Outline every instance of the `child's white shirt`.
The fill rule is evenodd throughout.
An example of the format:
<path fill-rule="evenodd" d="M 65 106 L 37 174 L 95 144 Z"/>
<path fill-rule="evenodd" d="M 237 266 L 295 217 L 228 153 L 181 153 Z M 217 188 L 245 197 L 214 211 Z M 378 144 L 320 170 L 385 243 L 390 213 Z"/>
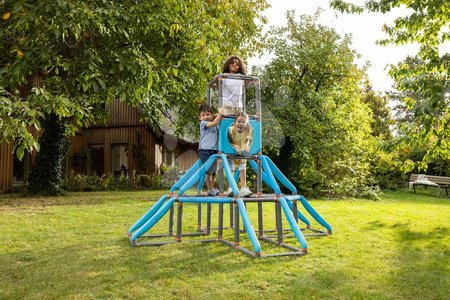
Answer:
<path fill-rule="evenodd" d="M 225 78 L 222 83 L 222 107 L 243 107 L 244 84 L 244 80 L 238 79 Z"/>

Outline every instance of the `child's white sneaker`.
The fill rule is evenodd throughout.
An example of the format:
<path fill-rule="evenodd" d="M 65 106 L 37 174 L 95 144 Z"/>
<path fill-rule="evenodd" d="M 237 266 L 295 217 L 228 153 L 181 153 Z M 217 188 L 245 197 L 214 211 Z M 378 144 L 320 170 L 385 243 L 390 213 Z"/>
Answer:
<path fill-rule="evenodd" d="M 232 191 L 231 187 L 228 187 L 227 192 L 228 197 L 232 197 L 234 194 L 233 189 Z"/>
<path fill-rule="evenodd" d="M 240 197 L 245 197 L 249 196 L 253 194 L 248 187 L 243 187 L 240 189 L 239 196 Z"/>

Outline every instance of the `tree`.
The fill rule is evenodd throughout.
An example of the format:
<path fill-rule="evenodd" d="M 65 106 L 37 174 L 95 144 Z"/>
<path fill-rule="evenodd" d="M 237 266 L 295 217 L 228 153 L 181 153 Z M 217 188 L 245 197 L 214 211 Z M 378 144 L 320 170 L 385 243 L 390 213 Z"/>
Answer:
<path fill-rule="evenodd" d="M 402 168 L 405 171 L 423 172 L 425 170 L 433 174 L 445 176 L 446 174 L 450 174 L 450 170 L 447 165 L 450 165 L 450 159 L 443 155 L 429 155 L 429 151 L 433 146 L 436 140 L 435 134 L 427 134 L 424 129 L 429 121 L 427 116 L 435 116 L 439 118 L 442 108 L 433 107 L 421 91 L 393 91 L 389 93 L 390 100 L 397 105 L 394 107 L 396 121 L 395 126 L 395 130 L 397 137 L 394 141 L 396 146 L 396 151 L 399 152 L 400 159 L 404 162 Z M 416 57 L 408 57 L 400 64 L 407 65 L 411 69 L 422 62 Z M 444 114 L 441 118 L 446 117 Z"/>
<path fill-rule="evenodd" d="M 52 114 L 42 121 L 45 129 L 40 139 L 41 143 L 45 145 L 37 157 L 35 164 L 30 173 L 29 177 L 34 179 L 30 181 L 28 189 L 31 193 L 39 193 L 51 195 L 59 194 L 59 181 L 62 176 L 63 166 L 63 161 L 69 145 L 67 138 L 65 136 L 65 123 L 54 114 Z"/>
<path fill-rule="evenodd" d="M 35 135 L 30 134 L 31 128 L 41 131 L 42 120 L 62 121 L 66 136 L 72 133 L 82 126 L 87 126 L 104 117 L 104 106 L 115 98 L 139 107 L 149 121 L 158 122 L 162 109 L 170 107 L 179 111 L 179 133 L 195 114 L 195 108 L 202 96 L 205 84 L 219 68 L 224 58 L 231 54 L 239 54 L 244 56 L 258 48 L 257 40 L 264 18 L 258 14 L 267 6 L 264 0 L 219 2 L 166 0 L 160 1 L 127 0 L 123 1 L 99 0 L 77 1 L 66 0 L 56 1 L 0 1 L 0 11 L 3 15 L 0 24 L 0 114 L 1 141 L 15 141 L 15 150 L 20 159 L 25 151 L 40 150 Z M 39 82 L 32 88 L 33 80 Z"/>
<path fill-rule="evenodd" d="M 443 0 L 434 0 L 412 1 L 404 0 L 384 1 L 366 1 L 364 6 L 359 6 L 340 0 L 331 0 L 330 5 L 341 12 L 358 13 L 365 11 L 387 13 L 398 7 L 408 8 L 406 16 L 397 18 L 392 26 L 384 25 L 383 29 L 390 37 L 379 42 L 383 44 L 395 44 L 416 43 L 420 45 L 419 51 L 415 57 L 410 57 L 397 65 L 391 65 L 390 74 L 400 95 L 405 96 L 400 100 L 404 103 L 409 116 L 413 117 L 416 128 L 409 127 L 405 132 L 403 142 L 413 148 L 427 148 L 426 153 L 418 164 L 419 169 L 426 169 L 428 162 L 434 158 L 450 159 L 450 95 L 449 77 L 450 53 L 440 53 L 439 46 L 450 40 L 450 32 L 449 28 L 450 18 L 450 2 Z M 408 160 L 404 166 L 405 171 L 412 170 L 416 165 Z"/>
<path fill-rule="evenodd" d="M 324 194 L 361 196 L 366 186 L 370 183 L 369 156 L 374 150 L 375 139 L 371 136 L 370 117 L 370 108 L 362 102 L 364 90 L 359 86 L 363 79 L 364 71 L 357 68 L 354 62 L 356 54 L 351 48 L 350 36 L 340 37 L 333 29 L 317 24 L 318 14 L 311 17 L 303 15 L 298 23 L 290 11 L 287 15 L 287 26 L 274 28 L 269 34 L 269 46 L 274 58 L 262 70 L 262 97 L 266 105 L 262 108 L 268 109 L 278 120 L 282 128 L 286 143 L 280 150 L 278 159 L 285 162 L 280 165 L 284 172 L 301 188 L 301 192 L 311 195 Z"/>
<path fill-rule="evenodd" d="M 391 115 L 391 111 L 388 105 L 388 97 L 379 95 L 369 87 L 366 90 L 363 100 L 370 108 L 372 113 L 372 119 L 371 123 L 372 131 L 372 136 L 379 137 L 383 140 L 392 140 L 392 134 L 390 126 L 393 126 L 395 122 Z"/>

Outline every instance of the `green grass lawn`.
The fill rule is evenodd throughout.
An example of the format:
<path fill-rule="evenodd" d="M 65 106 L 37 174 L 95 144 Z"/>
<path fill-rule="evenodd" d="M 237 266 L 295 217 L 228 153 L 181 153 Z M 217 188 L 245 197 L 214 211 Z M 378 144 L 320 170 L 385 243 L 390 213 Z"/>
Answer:
<path fill-rule="evenodd" d="M 309 254 L 301 257 L 252 258 L 221 243 L 184 243 L 153 247 L 131 248 L 125 232 L 164 193 L 143 191 L 77 193 L 58 198 L 26 198 L 0 193 L 0 299 L 55 299 L 129 298 L 154 299 L 178 298 L 201 299 L 297 299 L 303 298 L 322 299 L 448 299 L 450 292 L 450 199 L 436 197 L 433 192 L 420 190 L 417 194 L 402 191 L 385 194 L 380 201 L 346 199 L 342 200 L 310 200 L 311 205 L 333 226 L 333 236 L 318 238 L 308 238 Z M 185 211 L 186 221 L 195 224 L 196 209 L 187 207 Z M 155 232 L 167 231 L 166 220 L 158 225 Z M 265 207 L 269 222 L 273 214 L 271 205 Z M 253 219 L 256 207 L 249 204 L 248 208 Z M 263 251 L 268 244 L 261 242 Z"/>

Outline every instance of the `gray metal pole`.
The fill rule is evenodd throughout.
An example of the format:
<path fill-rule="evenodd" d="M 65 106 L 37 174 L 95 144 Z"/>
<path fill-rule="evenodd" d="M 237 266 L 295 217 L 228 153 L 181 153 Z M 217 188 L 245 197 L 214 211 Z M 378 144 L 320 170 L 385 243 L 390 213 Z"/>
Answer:
<path fill-rule="evenodd" d="M 198 228 L 199 230 L 202 229 L 202 204 L 200 203 L 199 202 L 197 206 L 198 210 L 197 208 L 198 214 Z"/>
<path fill-rule="evenodd" d="M 298 224 L 298 215 L 297 204 L 297 200 L 295 200 L 292 202 L 293 206 L 293 214 L 295 222 Z"/>
<path fill-rule="evenodd" d="M 222 193 L 223 193 L 224 189 L 224 173 L 223 164 L 221 160 L 222 159 L 218 159 L 217 161 L 218 165 L 218 176 L 219 192 Z"/>
<path fill-rule="evenodd" d="M 219 108 L 223 106 L 222 100 L 222 85 L 223 75 L 219 74 L 217 80 L 218 97 L 218 106 Z"/>
<path fill-rule="evenodd" d="M 207 208 L 206 225 L 206 234 L 209 235 L 211 231 L 211 203 L 207 203 Z"/>
<path fill-rule="evenodd" d="M 261 100 L 260 85 L 260 81 L 258 77 L 254 78 L 255 91 L 256 103 L 256 113 L 259 114 L 261 113 Z"/>
<path fill-rule="evenodd" d="M 243 96 L 242 94 L 241 98 L 242 96 L 243 108 L 243 112 L 247 113 L 246 108 L 246 85 L 244 84 Z"/>
<path fill-rule="evenodd" d="M 237 204 L 238 203 L 234 203 L 234 240 L 235 246 L 238 246 L 240 241 L 240 237 L 239 220 L 239 208 Z"/>
<path fill-rule="evenodd" d="M 234 228 L 234 224 L 233 219 L 234 219 L 233 214 L 233 205 L 231 202 L 230 207 L 230 228 Z"/>
<path fill-rule="evenodd" d="M 223 203 L 220 203 L 219 205 L 218 228 L 218 239 L 222 239 L 223 237 L 223 214 L 224 208 Z"/>
<path fill-rule="evenodd" d="M 176 241 L 181 242 L 182 232 L 182 218 L 183 208 L 183 204 L 182 202 L 178 202 L 177 220 Z"/>
<path fill-rule="evenodd" d="M 257 162 L 257 195 L 259 198 L 262 194 L 262 164 L 260 159 L 258 157 Z"/>
<path fill-rule="evenodd" d="M 169 225 L 168 234 L 169 236 L 173 236 L 173 232 L 174 218 L 174 206 L 172 205 L 170 209 L 169 216 L 169 223 L 168 227 Z"/>
<path fill-rule="evenodd" d="M 262 202 L 259 201 L 257 204 L 258 218 L 258 234 L 259 238 L 263 237 L 264 233 L 263 230 L 263 221 L 262 206 Z"/>
<path fill-rule="evenodd" d="M 282 222 L 281 209 L 281 204 L 277 201 L 275 205 L 276 211 L 276 223 L 278 240 L 278 244 L 282 244 L 283 242 Z"/>

